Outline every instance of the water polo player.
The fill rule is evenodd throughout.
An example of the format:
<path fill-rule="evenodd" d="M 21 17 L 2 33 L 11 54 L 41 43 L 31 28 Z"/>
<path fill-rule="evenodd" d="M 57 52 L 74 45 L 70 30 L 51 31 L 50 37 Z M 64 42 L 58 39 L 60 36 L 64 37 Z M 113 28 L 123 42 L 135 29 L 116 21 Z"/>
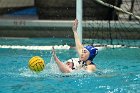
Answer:
<path fill-rule="evenodd" d="M 73 27 L 72 27 L 74 35 L 76 47 L 76 49 L 79 55 L 79 58 L 73 58 L 67 61 L 65 64 L 59 60 L 60 59 L 56 56 L 54 48 L 52 48 L 52 51 L 54 59 L 58 66 L 61 72 L 66 73 L 73 72 L 71 71 L 83 69 L 89 72 L 92 72 L 96 70 L 96 67 L 94 63 L 93 64 L 93 59 L 94 59 L 98 52 L 98 49 L 90 45 L 84 47 L 81 43 L 79 39 L 77 31 L 78 21 L 76 18 L 73 24 Z"/>

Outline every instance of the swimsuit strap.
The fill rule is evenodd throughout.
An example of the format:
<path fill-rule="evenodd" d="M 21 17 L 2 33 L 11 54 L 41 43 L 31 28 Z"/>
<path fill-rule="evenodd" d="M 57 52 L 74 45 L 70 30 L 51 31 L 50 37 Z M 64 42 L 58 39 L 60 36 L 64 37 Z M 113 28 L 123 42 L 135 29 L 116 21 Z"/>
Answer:
<path fill-rule="evenodd" d="M 82 63 L 82 67 L 87 66 L 86 62 L 84 60 Z M 88 65 L 95 65 L 91 60 L 91 63 Z"/>

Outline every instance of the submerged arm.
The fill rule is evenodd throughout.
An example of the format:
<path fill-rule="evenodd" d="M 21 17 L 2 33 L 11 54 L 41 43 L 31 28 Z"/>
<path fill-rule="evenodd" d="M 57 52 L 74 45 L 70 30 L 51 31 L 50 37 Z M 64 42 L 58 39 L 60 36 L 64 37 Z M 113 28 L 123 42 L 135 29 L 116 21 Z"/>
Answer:
<path fill-rule="evenodd" d="M 59 68 L 62 73 L 70 73 L 72 70 L 71 69 L 66 66 L 68 65 L 66 65 L 62 62 L 60 61 L 58 57 L 57 57 L 53 46 L 52 51 L 52 53 L 55 61 Z"/>

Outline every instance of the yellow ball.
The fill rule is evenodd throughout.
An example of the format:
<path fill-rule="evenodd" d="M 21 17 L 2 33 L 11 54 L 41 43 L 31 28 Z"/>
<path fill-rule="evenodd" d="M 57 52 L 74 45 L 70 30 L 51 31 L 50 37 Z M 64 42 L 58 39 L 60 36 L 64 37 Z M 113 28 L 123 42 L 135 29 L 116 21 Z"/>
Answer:
<path fill-rule="evenodd" d="M 45 64 L 43 59 L 42 58 L 38 56 L 33 56 L 35 57 L 32 57 L 29 61 L 28 65 L 31 70 L 36 72 L 40 72 L 41 71 L 45 68 Z"/>

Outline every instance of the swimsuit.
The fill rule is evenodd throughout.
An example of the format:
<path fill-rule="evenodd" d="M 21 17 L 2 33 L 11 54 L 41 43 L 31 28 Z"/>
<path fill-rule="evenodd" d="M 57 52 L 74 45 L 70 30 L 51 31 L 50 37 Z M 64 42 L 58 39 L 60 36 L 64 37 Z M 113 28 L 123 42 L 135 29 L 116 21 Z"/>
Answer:
<path fill-rule="evenodd" d="M 72 58 L 67 61 L 68 62 L 72 62 L 73 64 L 73 68 L 71 69 L 77 70 L 87 66 L 86 62 L 78 60 L 80 59 L 78 58 Z M 89 65 L 95 65 L 92 61 Z"/>

